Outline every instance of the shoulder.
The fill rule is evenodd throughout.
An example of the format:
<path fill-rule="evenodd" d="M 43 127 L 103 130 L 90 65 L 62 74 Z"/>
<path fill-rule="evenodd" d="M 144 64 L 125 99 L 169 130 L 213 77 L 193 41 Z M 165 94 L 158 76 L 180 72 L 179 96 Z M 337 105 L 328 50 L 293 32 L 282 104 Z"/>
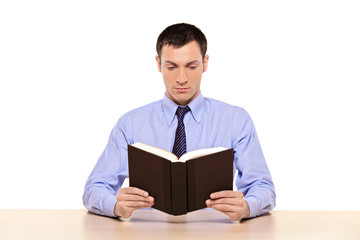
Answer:
<path fill-rule="evenodd" d="M 206 97 L 205 100 L 205 105 L 208 111 L 209 110 L 211 113 L 216 114 L 221 114 L 230 115 L 234 117 L 236 116 L 239 117 L 244 118 L 248 118 L 249 116 L 248 112 L 242 107 L 234 105 L 218 100 L 211 98 Z"/>
<path fill-rule="evenodd" d="M 158 101 L 153 102 L 140 107 L 134 109 L 124 114 L 124 116 L 135 116 L 139 114 L 147 114 L 152 113 L 152 112 L 161 110 L 161 106 L 162 100 L 158 100 Z"/>
<path fill-rule="evenodd" d="M 134 109 L 127 112 L 121 116 L 118 122 L 118 124 L 123 125 L 128 125 L 135 121 L 139 120 L 143 121 L 153 114 L 158 112 L 161 111 L 161 104 L 162 100 L 158 100 L 158 101 L 153 102 L 140 107 Z"/>
<path fill-rule="evenodd" d="M 254 129 L 254 125 L 252 120 L 248 112 L 242 107 L 237 106 L 217 100 L 209 98 L 206 98 L 206 101 L 208 116 L 215 120 L 217 120 L 224 124 L 231 132 L 234 139 L 239 139 L 237 138 L 250 134 Z"/>

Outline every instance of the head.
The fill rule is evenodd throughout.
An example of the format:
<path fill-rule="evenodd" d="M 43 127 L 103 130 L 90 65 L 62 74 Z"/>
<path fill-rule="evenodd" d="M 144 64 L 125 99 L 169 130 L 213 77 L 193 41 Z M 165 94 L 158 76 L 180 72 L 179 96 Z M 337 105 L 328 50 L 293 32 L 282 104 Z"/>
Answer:
<path fill-rule="evenodd" d="M 209 55 L 206 55 L 207 45 L 206 37 L 198 28 L 193 25 L 182 23 L 169 26 L 159 35 L 156 46 L 157 54 L 156 59 L 159 71 L 162 73 L 167 95 L 171 100 L 180 105 L 186 105 L 199 95 L 200 91 L 200 86 L 202 75 L 207 69 Z"/>

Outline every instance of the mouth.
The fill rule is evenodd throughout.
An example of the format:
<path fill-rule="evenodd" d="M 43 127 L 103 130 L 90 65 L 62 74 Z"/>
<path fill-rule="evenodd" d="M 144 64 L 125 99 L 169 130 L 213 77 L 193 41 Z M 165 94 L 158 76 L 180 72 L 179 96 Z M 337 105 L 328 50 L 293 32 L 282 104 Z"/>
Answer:
<path fill-rule="evenodd" d="M 184 92 L 190 88 L 188 87 L 178 87 L 174 89 L 178 92 Z"/>

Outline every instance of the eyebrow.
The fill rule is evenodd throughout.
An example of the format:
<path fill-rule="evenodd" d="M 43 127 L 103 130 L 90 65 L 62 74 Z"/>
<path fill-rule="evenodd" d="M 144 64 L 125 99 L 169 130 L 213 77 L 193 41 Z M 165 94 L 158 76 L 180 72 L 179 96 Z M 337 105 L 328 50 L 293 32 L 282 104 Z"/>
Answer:
<path fill-rule="evenodd" d="M 189 66 L 195 63 L 199 64 L 200 62 L 197 60 L 193 60 L 195 61 L 192 61 L 188 63 L 186 63 L 186 66 Z M 164 62 L 164 64 L 171 64 L 175 66 L 177 66 L 179 65 L 175 63 L 167 60 L 167 61 Z"/>

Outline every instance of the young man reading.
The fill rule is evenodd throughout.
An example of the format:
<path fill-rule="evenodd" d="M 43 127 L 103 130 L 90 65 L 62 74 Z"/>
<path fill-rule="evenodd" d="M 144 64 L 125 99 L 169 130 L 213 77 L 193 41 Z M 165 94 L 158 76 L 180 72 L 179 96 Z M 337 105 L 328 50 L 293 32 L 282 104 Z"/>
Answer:
<path fill-rule="evenodd" d="M 237 191 L 222 191 L 212 193 L 206 201 L 207 207 L 215 209 L 229 216 L 234 221 L 261 215 L 271 210 L 275 205 L 275 192 L 271 176 L 265 161 L 251 118 L 244 109 L 202 96 L 200 89 L 202 74 L 207 70 L 209 58 L 206 54 L 207 48 L 207 41 L 201 30 L 192 25 L 183 23 L 169 26 L 159 35 L 156 48 L 157 52 L 156 60 L 159 72 L 162 74 L 166 91 L 163 99 L 131 111 L 121 117 L 111 132 L 108 143 L 87 181 L 83 197 L 84 204 L 87 209 L 98 214 L 109 216 L 129 217 L 135 209 L 150 207 L 157 201 L 144 190 L 132 187 L 121 188 L 122 183 L 128 175 L 128 166 L 127 145 L 140 142 L 173 152 L 178 156 L 188 151 L 204 148 L 219 147 L 234 148 L 234 166 L 238 171 L 236 182 Z M 185 144 L 178 148 L 177 137 L 178 131 L 183 131 L 182 135 L 186 136 Z M 226 78 L 220 81 L 226 82 Z"/>

